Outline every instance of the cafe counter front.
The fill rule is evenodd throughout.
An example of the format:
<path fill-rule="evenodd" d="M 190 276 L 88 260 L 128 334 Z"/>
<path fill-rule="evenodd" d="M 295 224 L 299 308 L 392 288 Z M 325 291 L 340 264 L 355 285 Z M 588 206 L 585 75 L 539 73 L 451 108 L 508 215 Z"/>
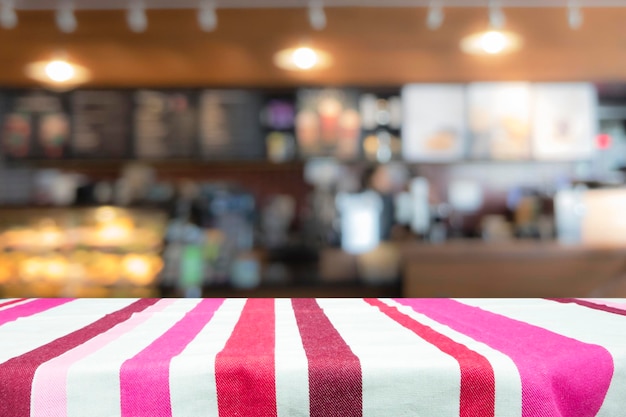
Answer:
<path fill-rule="evenodd" d="M 399 246 L 403 263 L 402 284 L 404 297 L 588 297 L 592 296 L 609 297 L 626 296 L 626 247 L 608 246 L 565 245 L 554 241 L 546 242 L 528 241 L 486 242 L 475 240 L 458 240 L 436 245 L 417 243 L 409 243 Z"/>

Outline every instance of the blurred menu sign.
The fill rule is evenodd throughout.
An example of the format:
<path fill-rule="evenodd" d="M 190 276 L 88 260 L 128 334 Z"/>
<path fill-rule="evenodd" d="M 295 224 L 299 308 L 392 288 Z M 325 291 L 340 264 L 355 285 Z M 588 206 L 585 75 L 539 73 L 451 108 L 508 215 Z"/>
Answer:
<path fill-rule="evenodd" d="M 135 93 L 135 108 L 134 119 L 135 147 L 136 155 L 141 158 L 180 158 L 191 157 L 194 153 L 194 143 L 196 136 L 196 112 L 192 97 L 189 92 L 173 92 L 142 90 Z"/>
<path fill-rule="evenodd" d="M 385 163 L 399 156 L 401 152 L 401 148 L 400 131 L 402 123 L 402 102 L 397 90 L 390 94 L 383 94 L 367 93 L 362 95 L 359 100 L 359 107 L 362 126 L 364 131 L 363 150 L 364 154 L 367 159 L 381 163 Z"/>
<path fill-rule="evenodd" d="M 130 155 L 131 111 L 131 100 L 130 93 L 118 91 L 92 90 L 85 90 L 72 93 L 72 109 L 74 133 L 72 143 L 73 154 L 80 157 L 95 158 L 124 158 Z"/>
<path fill-rule="evenodd" d="M 446 162 L 458 160 L 464 156 L 466 135 L 465 86 L 453 84 L 414 84 L 405 86 L 402 91 L 403 120 L 402 133 L 402 154 L 404 159 L 411 162 L 425 161 L 430 162 Z"/>
<path fill-rule="evenodd" d="M 201 93 L 200 102 L 200 151 L 204 159 L 262 159 L 265 154 L 265 148 L 259 122 L 261 111 L 261 99 L 259 95 L 253 92 L 241 90 L 206 90 Z"/>
<path fill-rule="evenodd" d="M 471 157 L 481 159 L 489 158 L 498 159 L 530 159 L 530 144 L 531 88 L 529 83 L 473 83 L 468 86 L 469 122 L 471 133 Z"/>
<path fill-rule="evenodd" d="M 7 96 L 2 126 L 1 144 L 2 152 L 7 158 L 59 158 L 67 156 L 70 133 L 70 125 L 66 102 L 63 96 L 38 91 L 36 92 L 15 92 Z"/>
<path fill-rule="evenodd" d="M 267 98 L 261 114 L 261 120 L 265 133 L 266 150 L 268 159 L 273 162 L 283 162 L 291 160 L 296 157 L 296 145 L 294 135 L 295 113 L 295 96 L 285 94 L 281 96 L 278 95 Z"/>
<path fill-rule="evenodd" d="M 536 159 L 559 160 L 565 160 L 586 159 L 592 157 L 594 140 L 597 129 L 597 95 L 593 85 L 586 83 L 543 83 L 534 85 L 534 111 L 533 148 Z"/>
<path fill-rule="evenodd" d="M 307 89 L 299 91 L 297 96 L 298 106 L 298 113 L 296 117 L 296 133 L 301 155 L 305 157 L 326 156 L 333 156 L 342 159 L 356 159 L 359 155 L 359 142 L 361 134 L 361 122 L 358 107 L 358 96 L 355 91 L 332 89 Z"/>

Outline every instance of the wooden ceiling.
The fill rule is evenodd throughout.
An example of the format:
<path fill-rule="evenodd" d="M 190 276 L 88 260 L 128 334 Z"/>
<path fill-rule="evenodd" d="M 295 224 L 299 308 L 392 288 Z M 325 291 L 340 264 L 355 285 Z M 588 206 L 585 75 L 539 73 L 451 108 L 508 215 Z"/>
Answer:
<path fill-rule="evenodd" d="M 327 12 L 328 26 L 323 32 L 310 30 L 305 9 L 239 9 L 219 10 L 219 29 L 212 33 L 203 33 L 198 28 L 193 10 L 149 10 L 149 30 L 139 35 L 127 29 L 124 11 L 77 11 L 78 29 L 74 34 L 63 34 L 55 27 L 53 14 L 48 11 L 20 11 L 18 28 L 0 31 L 0 86 L 28 86 L 34 84 L 24 76 L 24 66 L 30 62 L 51 57 L 54 52 L 63 49 L 76 61 L 88 67 L 94 73 L 90 85 L 104 87 L 169 86 L 289 86 L 322 84 L 333 85 L 398 85 L 410 82 L 463 82 L 479 80 L 521 80 L 544 81 L 583 80 L 626 82 L 626 9 L 584 9 L 584 26 L 575 32 L 568 27 L 565 9 L 506 9 L 507 28 L 520 34 L 524 40 L 523 49 L 511 55 L 490 57 L 467 56 L 460 51 L 458 45 L 462 36 L 487 27 L 487 12 L 483 8 L 447 9 L 444 26 L 435 32 L 425 28 L 426 9 L 329 8 Z M 309 73 L 289 73 L 274 67 L 272 57 L 275 52 L 308 40 L 314 46 L 328 51 L 335 58 L 332 68 Z"/>

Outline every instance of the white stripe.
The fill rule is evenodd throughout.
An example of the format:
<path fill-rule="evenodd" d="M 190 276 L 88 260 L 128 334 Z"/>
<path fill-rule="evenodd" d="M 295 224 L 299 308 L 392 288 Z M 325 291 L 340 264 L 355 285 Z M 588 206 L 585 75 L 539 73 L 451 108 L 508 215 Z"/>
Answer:
<path fill-rule="evenodd" d="M 35 299 L 26 299 L 9 305 L 7 305 L 0 307 L 0 311 L 12 308 L 13 307 L 21 305 L 34 300 Z M 0 299 L 0 304 L 2 303 L 11 301 L 16 299 Z"/>
<path fill-rule="evenodd" d="M 275 299 L 276 323 L 276 338 L 275 353 L 276 375 L 276 396 L 278 417 L 309 416 L 309 395 L 308 362 L 292 305 L 291 300 L 287 299 Z"/>
<path fill-rule="evenodd" d="M 503 300 L 499 299 L 459 299 L 457 301 L 499 314 L 587 343 L 603 346 L 612 355 L 614 363 L 614 374 L 608 391 L 598 417 L 610 417 L 624 414 L 624 398 L 626 394 L 626 322 L 626 316 L 619 315 L 592 309 L 574 304 L 563 304 L 548 300 L 532 299 Z"/>
<path fill-rule="evenodd" d="M 215 313 L 211 320 L 180 354 L 172 359 L 170 366 L 170 389 L 172 412 L 173 416 L 218 416 L 218 409 L 215 370 L 215 357 L 224 347 L 241 315 L 246 299 L 227 299 Z"/>
<path fill-rule="evenodd" d="M 458 417 L 460 409 L 460 368 L 456 360 L 393 320 L 362 300 L 354 299 L 321 299 L 317 301 L 333 325 L 361 362 L 363 382 L 363 416 L 419 416 Z"/>
<path fill-rule="evenodd" d="M 114 299 L 102 300 L 78 299 L 27 317 L 23 317 L 0 326 L 0 363 L 28 352 L 84 327 L 98 320 L 107 314 L 123 308 L 137 300 L 130 299 Z"/>
<path fill-rule="evenodd" d="M 121 415 L 120 400 L 120 369 L 123 363 L 143 350 L 181 319 L 200 302 L 200 300 L 180 299 L 135 328 L 132 332 L 126 333 L 91 355 L 73 364 L 68 370 L 67 383 L 67 397 L 68 417 L 82 417 L 88 415 L 92 417 L 108 417 Z M 139 312 L 134 314 L 147 314 Z"/>
<path fill-rule="evenodd" d="M 425 325 L 457 342 L 482 355 L 489 361 L 493 368 L 495 379 L 495 416 L 518 417 L 522 415 L 522 390 L 521 379 L 517 367 L 511 358 L 483 343 L 477 341 L 470 337 L 436 321 L 425 315 L 418 313 L 410 307 L 398 303 L 390 299 L 381 299 L 381 301 L 393 307 L 397 307 L 399 311 L 405 314 L 424 325 Z"/>

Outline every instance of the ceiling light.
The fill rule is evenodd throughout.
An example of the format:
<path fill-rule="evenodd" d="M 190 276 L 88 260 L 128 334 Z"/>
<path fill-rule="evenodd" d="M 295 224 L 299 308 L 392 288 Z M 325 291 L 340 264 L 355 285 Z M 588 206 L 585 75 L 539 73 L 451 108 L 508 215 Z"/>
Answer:
<path fill-rule="evenodd" d="M 488 31 L 482 35 L 480 39 L 481 47 L 486 53 L 491 54 L 496 54 L 500 53 L 505 49 L 507 42 L 506 38 L 502 32 L 498 31 Z"/>
<path fill-rule="evenodd" d="M 206 32 L 212 32 L 217 28 L 218 22 L 214 0 L 201 0 L 199 4 L 198 17 L 198 22 L 201 29 Z"/>
<path fill-rule="evenodd" d="M 318 61 L 318 55 L 313 49 L 306 47 L 302 47 L 297 49 L 293 52 L 292 57 L 294 63 L 296 67 L 302 70 L 308 70 L 314 68 Z"/>
<path fill-rule="evenodd" d="M 55 59 L 48 61 L 39 61 L 31 64 L 26 67 L 26 74 L 31 78 L 42 83 L 52 89 L 61 91 L 69 89 L 83 83 L 89 79 L 89 73 L 87 69 L 81 66 L 63 59 Z"/>
<path fill-rule="evenodd" d="M 430 5 L 429 10 L 427 16 L 427 27 L 431 30 L 435 30 L 441 27 L 444 19 L 444 15 L 442 7 L 439 1 L 432 1 Z"/>
<path fill-rule="evenodd" d="M 311 27 L 316 30 L 322 30 L 326 27 L 327 21 L 325 12 L 323 7 L 322 0 L 311 0 L 309 3 L 309 10 L 308 14 Z"/>
<path fill-rule="evenodd" d="M 74 68 L 71 64 L 66 61 L 60 60 L 53 60 L 46 64 L 44 69 L 46 74 L 53 82 L 62 83 L 67 82 L 73 78 L 75 74 Z"/>
<path fill-rule="evenodd" d="M 274 60 L 275 64 L 279 67 L 287 70 L 302 71 L 325 68 L 330 65 L 330 56 L 326 53 L 322 51 L 316 50 L 306 46 L 301 47 L 282 50 L 275 55 Z"/>
<path fill-rule="evenodd" d="M 71 33 L 75 31 L 77 27 L 77 22 L 76 18 L 74 14 L 74 8 L 72 0 L 60 0 L 57 11 L 55 17 L 57 26 L 62 32 L 67 33 Z"/>
<path fill-rule="evenodd" d="M 573 1 L 573 0 L 568 3 L 568 21 L 570 29 L 579 29 L 582 25 L 583 21 L 583 17 L 581 9 L 578 1 Z"/>
<path fill-rule="evenodd" d="M 509 32 L 494 30 L 489 30 L 487 31 L 473 34 L 464 38 L 461 43 L 461 49 L 466 53 L 478 55 L 494 55 L 512 52 L 518 49 L 521 45 L 521 39 L 516 34 Z"/>
<path fill-rule="evenodd" d="M 139 33 L 144 32 L 147 28 L 148 24 L 147 17 L 144 4 L 142 0 L 131 0 L 129 4 L 127 15 L 127 22 L 130 29 L 134 32 Z"/>
<path fill-rule="evenodd" d="M 461 44 L 461 49 L 466 53 L 478 55 L 494 55 L 512 52 L 518 49 L 521 45 L 521 38 L 514 33 L 500 30 L 504 27 L 506 20 L 505 16 L 501 9 L 499 1 L 495 0 L 489 0 L 489 30 L 473 34 L 462 39 Z"/>
<path fill-rule="evenodd" d="M 17 16 L 14 5 L 14 0 L 3 0 L 0 4 L 0 26 L 4 29 L 12 29 L 17 26 L 18 21 Z"/>

